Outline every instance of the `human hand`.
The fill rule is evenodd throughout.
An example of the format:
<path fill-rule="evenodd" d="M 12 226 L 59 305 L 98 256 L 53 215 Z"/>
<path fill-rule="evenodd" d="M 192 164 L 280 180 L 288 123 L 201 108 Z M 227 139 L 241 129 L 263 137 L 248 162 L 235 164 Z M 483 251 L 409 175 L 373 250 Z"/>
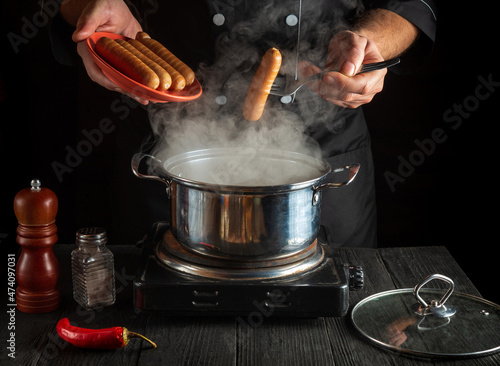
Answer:
<path fill-rule="evenodd" d="M 77 51 L 81 58 L 89 76 L 93 81 L 110 90 L 116 91 L 127 95 L 135 99 L 142 104 L 147 104 L 148 101 L 127 92 L 119 87 L 105 76 L 101 70 L 93 60 L 85 44 L 85 40 L 96 32 L 110 32 L 133 38 L 142 29 L 139 23 L 132 14 L 126 4 L 121 0 L 93 0 L 88 2 L 81 12 L 76 23 L 76 29 L 72 37 L 73 41 L 77 42 Z M 64 11 L 64 7 L 60 10 Z"/>
<path fill-rule="evenodd" d="M 310 88 L 324 99 L 334 104 L 347 108 L 356 108 L 371 101 L 375 95 L 383 89 L 384 80 L 387 70 L 385 69 L 357 75 L 356 74 L 363 64 L 382 61 L 384 60 L 374 43 L 367 38 L 356 34 L 350 31 L 342 31 L 335 35 L 330 42 L 328 52 L 328 57 L 324 68 L 330 68 L 339 70 L 339 72 L 331 72 L 324 75 L 322 80 L 309 84 Z M 299 72 L 302 77 L 308 77 L 323 70 L 316 66 L 306 62 L 299 63 Z"/>

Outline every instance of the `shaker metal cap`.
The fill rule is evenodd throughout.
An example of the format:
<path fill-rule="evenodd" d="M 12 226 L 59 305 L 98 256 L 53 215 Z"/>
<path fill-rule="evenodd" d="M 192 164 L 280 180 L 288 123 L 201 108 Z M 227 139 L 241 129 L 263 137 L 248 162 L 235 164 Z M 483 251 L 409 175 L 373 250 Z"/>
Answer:
<path fill-rule="evenodd" d="M 77 242 L 88 242 L 107 243 L 107 234 L 105 229 L 98 227 L 88 227 L 77 230 L 76 237 Z"/>
<path fill-rule="evenodd" d="M 41 188 L 41 181 L 38 179 L 34 179 L 30 181 L 31 190 L 39 191 Z"/>

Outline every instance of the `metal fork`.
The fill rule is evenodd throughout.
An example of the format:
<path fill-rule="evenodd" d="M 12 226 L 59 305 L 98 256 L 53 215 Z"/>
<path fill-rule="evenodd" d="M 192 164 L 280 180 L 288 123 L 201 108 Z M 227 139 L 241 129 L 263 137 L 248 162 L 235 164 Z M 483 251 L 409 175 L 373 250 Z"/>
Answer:
<path fill-rule="evenodd" d="M 286 77 L 277 77 L 274 82 L 271 88 L 270 94 L 283 97 L 288 96 L 294 95 L 302 86 L 313 81 L 320 80 L 325 73 L 332 72 L 338 72 L 338 70 L 332 69 L 327 69 L 306 79 L 290 80 Z M 393 58 L 385 61 L 362 65 L 360 71 L 355 75 L 367 72 L 374 71 L 393 66 L 400 62 L 400 58 Z"/>

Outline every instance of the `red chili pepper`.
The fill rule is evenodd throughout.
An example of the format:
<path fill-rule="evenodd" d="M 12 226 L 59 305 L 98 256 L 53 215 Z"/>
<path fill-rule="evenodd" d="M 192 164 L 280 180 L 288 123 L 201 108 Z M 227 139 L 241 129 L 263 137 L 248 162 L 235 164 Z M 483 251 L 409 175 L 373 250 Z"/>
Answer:
<path fill-rule="evenodd" d="M 155 348 L 157 347 L 155 343 L 140 334 L 130 331 L 123 327 L 115 327 L 103 329 L 92 329 L 82 328 L 70 325 L 68 318 L 62 318 L 57 325 L 57 331 L 61 338 L 77 347 L 84 348 L 109 349 L 115 349 L 125 347 L 131 338 L 141 338 L 149 342 Z"/>

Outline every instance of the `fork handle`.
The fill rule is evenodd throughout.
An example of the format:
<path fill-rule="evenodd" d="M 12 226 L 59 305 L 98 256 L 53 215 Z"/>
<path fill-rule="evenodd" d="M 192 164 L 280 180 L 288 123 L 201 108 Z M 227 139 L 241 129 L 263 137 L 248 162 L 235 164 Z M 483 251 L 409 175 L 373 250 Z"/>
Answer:
<path fill-rule="evenodd" d="M 362 65 L 361 69 L 355 74 L 357 75 L 365 72 L 369 72 L 391 67 L 399 63 L 400 63 L 400 59 L 396 57 L 391 59 L 373 63 L 366 64 Z M 339 70 L 337 69 L 327 69 L 322 71 L 319 75 L 323 75 L 330 72 L 339 72 Z"/>
<path fill-rule="evenodd" d="M 398 57 L 390 59 L 379 62 L 362 65 L 362 66 L 358 74 L 360 73 L 378 70 L 385 68 L 388 68 L 396 65 L 400 63 L 400 59 Z"/>

